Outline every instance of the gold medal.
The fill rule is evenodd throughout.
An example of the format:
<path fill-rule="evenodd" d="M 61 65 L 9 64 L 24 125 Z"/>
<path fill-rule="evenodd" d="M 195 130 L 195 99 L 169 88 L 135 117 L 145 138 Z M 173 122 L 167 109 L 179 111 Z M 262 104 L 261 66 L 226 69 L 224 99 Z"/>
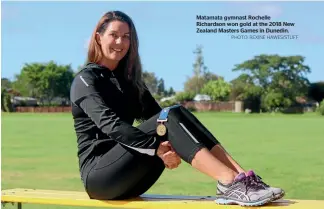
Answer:
<path fill-rule="evenodd" d="M 164 136 L 166 133 L 166 126 L 165 125 L 161 123 L 161 124 L 158 125 L 156 130 L 158 135 L 160 136 Z"/>

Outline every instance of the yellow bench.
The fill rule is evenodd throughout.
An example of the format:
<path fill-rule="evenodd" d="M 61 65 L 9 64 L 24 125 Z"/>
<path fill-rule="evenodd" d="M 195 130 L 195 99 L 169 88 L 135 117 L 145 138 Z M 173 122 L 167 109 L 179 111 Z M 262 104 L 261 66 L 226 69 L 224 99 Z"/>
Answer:
<path fill-rule="evenodd" d="M 46 190 L 24 189 L 11 189 L 1 191 L 1 201 L 3 204 L 10 203 L 17 203 L 18 209 L 21 209 L 23 203 L 38 204 L 60 205 L 73 206 L 107 207 L 116 208 L 126 208 L 157 209 L 202 209 L 235 209 L 242 208 L 241 206 L 235 205 L 228 206 L 218 205 L 214 202 L 212 197 L 204 196 L 184 196 L 162 195 L 144 195 L 138 198 L 125 201 L 102 201 L 90 199 L 85 192 L 66 191 Z M 282 208 L 289 209 L 324 209 L 324 201 L 308 200 L 280 200 L 266 205 L 265 209 L 278 209 Z M 256 209 L 261 207 L 252 207 Z"/>

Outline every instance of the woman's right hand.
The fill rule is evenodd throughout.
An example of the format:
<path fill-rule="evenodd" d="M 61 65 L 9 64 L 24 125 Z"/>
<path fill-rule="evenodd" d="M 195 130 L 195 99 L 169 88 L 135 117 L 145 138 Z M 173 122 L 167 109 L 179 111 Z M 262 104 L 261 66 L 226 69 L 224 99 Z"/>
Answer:
<path fill-rule="evenodd" d="M 181 162 L 181 159 L 172 148 L 172 147 L 169 141 L 166 141 L 161 143 L 157 151 L 157 155 L 162 159 L 165 165 L 168 169 L 173 169 L 178 167 Z"/>

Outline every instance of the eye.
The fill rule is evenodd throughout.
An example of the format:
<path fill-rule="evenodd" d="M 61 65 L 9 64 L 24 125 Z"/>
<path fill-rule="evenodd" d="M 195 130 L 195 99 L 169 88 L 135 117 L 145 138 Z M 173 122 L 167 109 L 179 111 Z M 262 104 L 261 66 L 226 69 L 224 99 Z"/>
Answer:
<path fill-rule="evenodd" d="M 110 34 L 110 35 L 115 38 L 119 37 L 116 35 L 118 34 L 113 33 Z"/>
<path fill-rule="evenodd" d="M 126 39 L 130 39 L 130 35 L 126 34 L 128 35 L 124 35 L 125 40 Z"/>

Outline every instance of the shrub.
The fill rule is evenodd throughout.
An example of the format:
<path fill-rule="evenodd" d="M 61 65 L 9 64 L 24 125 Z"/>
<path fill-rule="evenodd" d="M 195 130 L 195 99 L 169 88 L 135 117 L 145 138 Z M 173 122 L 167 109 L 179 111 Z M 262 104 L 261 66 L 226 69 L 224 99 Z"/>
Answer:
<path fill-rule="evenodd" d="M 175 100 L 167 100 L 159 103 L 162 108 L 168 107 L 171 106 L 178 104 Z"/>
<path fill-rule="evenodd" d="M 205 84 L 202 89 L 201 92 L 203 94 L 209 95 L 214 101 L 225 101 L 229 95 L 231 91 L 231 87 L 229 83 L 228 83 L 222 79 L 217 79 L 219 80 L 212 80 Z"/>
<path fill-rule="evenodd" d="M 186 92 L 180 92 L 176 94 L 175 99 L 179 102 L 192 101 L 194 99 L 195 95 L 195 93 L 193 92 L 188 91 Z"/>
<path fill-rule="evenodd" d="M 9 93 L 4 89 L 2 90 L 1 101 L 1 110 L 5 112 L 13 112 L 13 106 L 11 101 L 11 97 L 10 93 Z"/>
<path fill-rule="evenodd" d="M 195 106 L 189 106 L 188 105 L 187 110 L 191 112 L 196 112 L 197 110 Z"/>
<path fill-rule="evenodd" d="M 320 115 L 324 116 L 324 98 L 318 107 L 317 110 L 317 111 Z"/>

